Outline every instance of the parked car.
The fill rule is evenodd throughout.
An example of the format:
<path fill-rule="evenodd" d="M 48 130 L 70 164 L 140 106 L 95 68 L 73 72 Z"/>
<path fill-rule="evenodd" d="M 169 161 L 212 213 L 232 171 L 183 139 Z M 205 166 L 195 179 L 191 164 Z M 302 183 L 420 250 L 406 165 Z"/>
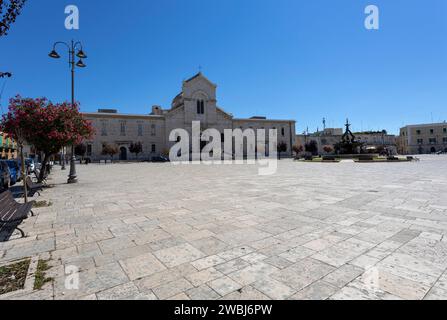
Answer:
<path fill-rule="evenodd" d="M 41 170 L 41 163 L 37 161 L 35 161 L 34 164 L 34 170 Z"/>
<path fill-rule="evenodd" d="M 29 173 L 34 171 L 36 169 L 36 165 L 34 161 L 35 160 L 31 158 L 27 158 L 26 160 L 25 158 L 25 163 Z"/>
<path fill-rule="evenodd" d="M 11 183 L 10 180 L 10 171 L 8 166 L 6 162 L 4 161 L 0 161 L 0 188 L 8 189 Z"/>
<path fill-rule="evenodd" d="M 151 161 L 154 162 L 162 163 L 171 161 L 167 158 L 163 156 L 155 156 L 153 157 L 152 157 Z"/>
<path fill-rule="evenodd" d="M 36 167 L 36 163 L 35 163 L 33 158 L 26 158 L 25 161 L 25 170 L 27 175 L 29 175 L 33 172 L 35 171 Z M 20 159 L 18 159 L 18 164 L 21 171 L 21 163 Z"/>
<path fill-rule="evenodd" d="M 18 161 L 14 160 L 5 160 L 8 166 L 10 171 L 11 185 L 13 185 L 21 180 L 21 176 L 20 167 Z"/>

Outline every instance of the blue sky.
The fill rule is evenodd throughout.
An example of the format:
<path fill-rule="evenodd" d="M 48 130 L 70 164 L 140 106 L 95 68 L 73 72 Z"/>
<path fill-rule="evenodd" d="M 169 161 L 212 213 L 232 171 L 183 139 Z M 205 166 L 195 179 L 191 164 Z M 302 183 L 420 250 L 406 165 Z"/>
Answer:
<path fill-rule="evenodd" d="M 6 82 L 0 79 L 0 89 L 5 85 L 1 103 L 5 111 L 9 97 L 18 94 L 29 97 L 45 96 L 54 101 L 70 100 L 69 68 L 64 60 L 51 60 L 47 55 L 55 40 L 81 40 L 89 57 L 86 61 L 88 67 L 77 73 L 76 97 L 84 111 L 94 111 L 99 108 L 116 108 L 125 113 L 149 113 L 152 104 L 160 104 L 166 109 L 181 88 L 181 81 L 197 73 L 200 65 L 206 77 L 218 84 L 218 105 L 238 117 L 261 115 L 273 118 L 296 119 L 298 133 L 309 127 L 310 132 L 322 127 L 322 118 L 326 117 L 328 126 L 341 127 L 348 116 L 355 130 L 386 129 L 395 134 L 402 125 L 447 120 L 447 1 L 443 0 L 302 0 L 129 0 L 125 1 L 87 0 L 28 0 L 27 5 L 8 36 L 0 38 L 0 70 L 13 72 L 15 76 Z M 69 31 L 64 28 L 64 7 L 71 3 L 80 8 L 80 31 Z M 369 31 L 364 28 L 364 9 L 369 3 L 380 7 L 380 31 Z"/>

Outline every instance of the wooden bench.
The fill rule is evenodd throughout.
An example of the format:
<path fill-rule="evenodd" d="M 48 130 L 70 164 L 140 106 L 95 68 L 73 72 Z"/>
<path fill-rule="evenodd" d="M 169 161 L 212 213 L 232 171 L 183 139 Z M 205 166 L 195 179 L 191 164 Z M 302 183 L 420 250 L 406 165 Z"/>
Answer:
<path fill-rule="evenodd" d="M 10 191 L 6 191 L 0 194 L 0 231 L 5 228 L 6 229 L 17 229 L 21 233 L 22 237 L 26 237 L 24 233 L 18 226 L 22 221 L 28 218 L 28 215 L 30 212 L 33 217 L 34 215 L 33 211 L 31 210 L 34 203 L 33 201 L 23 204 L 16 202 L 11 192 Z"/>
<path fill-rule="evenodd" d="M 27 176 L 26 178 L 26 182 L 28 194 L 29 196 L 33 196 L 35 192 L 36 193 L 40 196 L 40 191 L 44 190 L 43 189 L 43 184 L 41 183 L 33 183 L 31 177 Z"/>
<path fill-rule="evenodd" d="M 35 177 L 37 181 L 39 180 L 40 172 L 40 170 L 39 169 L 35 169 L 34 171 Z M 46 183 L 48 176 L 49 175 L 48 172 L 45 172 L 45 176 L 43 178 L 43 182 Z"/>

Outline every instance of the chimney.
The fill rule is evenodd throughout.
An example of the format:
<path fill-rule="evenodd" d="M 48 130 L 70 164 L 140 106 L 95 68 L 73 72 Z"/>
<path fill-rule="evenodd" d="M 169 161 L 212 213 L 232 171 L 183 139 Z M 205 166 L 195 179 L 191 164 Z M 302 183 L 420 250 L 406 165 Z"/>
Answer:
<path fill-rule="evenodd" d="M 116 114 L 117 112 L 117 110 L 115 109 L 98 109 L 98 113 L 107 113 Z"/>
<path fill-rule="evenodd" d="M 161 107 L 157 105 L 153 105 L 155 106 L 152 106 L 152 110 L 151 115 L 162 115 L 163 112 Z"/>

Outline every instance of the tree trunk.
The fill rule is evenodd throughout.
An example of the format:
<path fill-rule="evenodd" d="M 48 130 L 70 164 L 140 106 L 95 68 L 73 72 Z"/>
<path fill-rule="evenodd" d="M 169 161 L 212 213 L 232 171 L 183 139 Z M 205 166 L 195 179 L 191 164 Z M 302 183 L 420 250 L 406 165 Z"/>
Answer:
<path fill-rule="evenodd" d="M 21 168 L 21 172 L 23 181 L 24 197 L 25 203 L 29 202 L 28 201 L 28 193 L 26 181 L 28 176 L 27 177 L 27 172 L 25 172 L 25 161 L 23 151 L 23 144 L 21 144 L 20 147 Z"/>
<path fill-rule="evenodd" d="M 38 179 L 38 183 L 42 183 L 44 179 L 46 172 L 46 166 L 50 157 L 49 155 L 45 154 L 44 153 L 44 158 L 42 164 L 41 163 L 40 173 Z"/>

